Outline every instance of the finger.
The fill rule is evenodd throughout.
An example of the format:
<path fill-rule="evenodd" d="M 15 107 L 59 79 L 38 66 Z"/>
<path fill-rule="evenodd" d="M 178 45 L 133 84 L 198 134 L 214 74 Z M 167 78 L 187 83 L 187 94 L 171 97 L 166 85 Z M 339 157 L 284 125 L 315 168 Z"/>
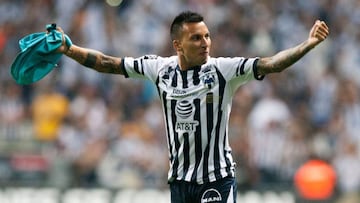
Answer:
<path fill-rule="evenodd" d="M 64 33 L 63 29 L 62 28 L 58 26 L 56 29 L 58 31 L 62 33 Z"/>
<path fill-rule="evenodd" d="M 328 34 L 325 32 L 323 32 L 319 31 L 315 33 L 315 37 L 321 40 L 323 40 L 327 38 Z"/>
<path fill-rule="evenodd" d="M 62 28 L 58 26 L 57 25 L 56 30 L 60 32 L 62 36 L 62 44 L 64 45 L 66 40 L 65 39 L 65 34 Z"/>
<path fill-rule="evenodd" d="M 62 36 L 62 45 L 66 45 L 66 41 L 64 32 L 61 32 Z"/>
<path fill-rule="evenodd" d="M 327 37 L 327 35 L 323 35 L 319 33 L 319 34 L 316 35 L 316 38 L 322 41 L 326 39 Z"/>
<path fill-rule="evenodd" d="M 328 28 L 328 27 L 324 21 L 316 20 L 314 24 L 314 26 L 325 27 L 327 30 Z"/>
<path fill-rule="evenodd" d="M 316 21 L 315 23 L 312 27 L 310 31 L 310 36 L 312 36 L 316 33 L 317 29 L 317 26 Z"/>
<path fill-rule="evenodd" d="M 329 30 L 327 28 L 323 27 L 318 27 L 317 32 L 319 32 L 323 34 L 328 35 L 329 34 Z"/>
<path fill-rule="evenodd" d="M 329 29 L 327 25 L 324 21 L 320 21 L 320 24 L 321 26 L 327 28 L 325 29 Z"/>
<path fill-rule="evenodd" d="M 319 29 L 325 32 L 329 33 L 329 29 L 325 22 L 324 21 L 316 20 L 315 25 L 317 27 L 316 30 L 320 30 Z"/>

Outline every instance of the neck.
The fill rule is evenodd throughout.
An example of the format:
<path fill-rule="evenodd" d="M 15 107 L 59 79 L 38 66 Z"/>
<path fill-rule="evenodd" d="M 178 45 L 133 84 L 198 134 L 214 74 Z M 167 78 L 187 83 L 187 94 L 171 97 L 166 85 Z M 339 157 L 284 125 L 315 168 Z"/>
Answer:
<path fill-rule="evenodd" d="M 179 55 L 178 53 L 178 63 L 180 70 L 185 71 L 189 69 L 190 67 L 186 61 L 185 57 L 183 55 Z"/>
<path fill-rule="evenodd" d="M 199 64 L 189 63 L 183 55 L 178 55 L 178 65 L 181 71 L 185 71 L 191 69 L 195 67 L 201 66 L 201 64 Z"/>

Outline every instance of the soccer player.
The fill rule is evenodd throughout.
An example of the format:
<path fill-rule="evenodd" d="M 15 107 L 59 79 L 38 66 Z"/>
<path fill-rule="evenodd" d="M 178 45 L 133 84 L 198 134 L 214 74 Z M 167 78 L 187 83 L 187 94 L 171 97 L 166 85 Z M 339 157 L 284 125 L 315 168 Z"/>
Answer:
<path fill-rule="evenodd" d="M 231 149 L 228 140 L 228 123 L 233 95 L 238 87 L 252 80 L 262 80 L 266 74 L 280 72 L 296 62 L 328 36 L 329 30 L 325 22 L 317 20 L 312 27 L 306 40 L 297 46 L 280 52 L 270 57 L 256 57 L 252 58 L 238 57 L 224 57 L 214 58 L 210 56 L 211 36 L 207 26 L 200 14 L 189 11 L 185 11 L 176 16 L 171 25 L 170 31 L 173 47 L 178 55 L 167 57 L 163 57 L 152 55 L 148 55 L 136 58 L 130 57 L 115 57 L 106 55 L 98 51 L 73 45 L 69 47 L 64 44 L 57 50 L 83 65 L 100 72 L 124 75 L 127 78 L 142 78 L 151 80 L 156 86 L 163 108 L 164 117 L 166 125 L 170 167 L 168 174 L 168 180 L 170 187 L 172 203 L 229 202 L 236 202 L 236 183 L 234 174 L 235 166 L 231 153 Z M 57 28 L 62 32 L 61 28 Z"/>

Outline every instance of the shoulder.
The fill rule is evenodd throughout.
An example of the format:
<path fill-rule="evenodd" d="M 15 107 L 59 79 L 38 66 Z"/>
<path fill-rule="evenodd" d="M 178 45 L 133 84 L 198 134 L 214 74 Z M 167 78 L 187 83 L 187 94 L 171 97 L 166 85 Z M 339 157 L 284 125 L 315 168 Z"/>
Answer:
<path fill-rule="evenodd" d="M 242 57 L 227 57 L 223 56 L 221 57 L 209 57 L 208 62 L 209 63 L 215 64 L 224 63 L 229 63 L 237 61 L 240 61 L 246 58 Z"/>
<path fill-rule="evenodd" d="M 136 59 L 139 60 L 146 62 L 155 63 L 157 63 L 159 65 L 165 64 L 169 64 L 176 63 L 177 61 L 177 56 L 163 57 L 164 56 L 152 55 L 145 55 Z"/>
<path fill-rule="evenodd" d="M 210 57 L 208 60 L 207 65 L 211 65 L 217 67 L 219 69 L 225 68 L 236 67 L 244 60 L 244 57 Z"/>
<path fill-rule="evenodd" d="M 177 56 L 164 57 L 156 55 L 144 55 L 136 58 L 130 57 L 124 57 L 124 65 L 127 67 L 133 67 L 135 68 L 140 66 L 145 68 L 160 69 L 165 66 L 175 66 L 173 65 L 177 63 Z"/>
<path fill-rule="evenodd" d="M 178 59 L 177 56 L 173 56 L 165 57 L 154 55 L 146 55 L 141 57 L 139 62 L 144 68 L 144 70 L 151 72 L 152 72 L 153 75 L 161 75 L 161 74 L 170 70 L 175 70 L 175 67 L 176 69 Z"/>
<path fill-rule="evenodd" d="M 168 56 L 168 57 L 156 55 L 152 55 L 148 54 L 150 55 L 144 55 L 138 58 L 138 59 L 151 60 L 167 60 L 169 61 L 177 59 L 177 56 Z"/>

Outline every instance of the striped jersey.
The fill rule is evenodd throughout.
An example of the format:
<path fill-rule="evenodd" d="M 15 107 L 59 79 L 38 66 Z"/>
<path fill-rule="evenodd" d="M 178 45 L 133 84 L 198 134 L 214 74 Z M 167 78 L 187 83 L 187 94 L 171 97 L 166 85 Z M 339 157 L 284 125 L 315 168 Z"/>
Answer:
<path fill-rule="evenodd" d="M 162 103 L 164 116 L 166 125 L 170 167 L 168 174 L 168 181 L 179 180 L 183 180 L 189 182 L 195 182 L 201 184 L 215 181 L 228 176 L 234 176 L 235 165 L 231 153 L 231 149 L 228 140 L 228 124 L 233 95 L 239 86 L 251 80 L 256 79 L 261 80 L 263 77 L 256 74 L 256 66 L 257 58 L 247 58 L 241 57 L 227 58 L 223 57 L 215 58 L 209 57 L 207 63 L 184 71 L 180 70 L 177 56 L 165 57 L 150 55 L 137 58 L 126 57 L 122 59 L 122 69 L 125 77 L 150 79 L 156 86 Z"/>

